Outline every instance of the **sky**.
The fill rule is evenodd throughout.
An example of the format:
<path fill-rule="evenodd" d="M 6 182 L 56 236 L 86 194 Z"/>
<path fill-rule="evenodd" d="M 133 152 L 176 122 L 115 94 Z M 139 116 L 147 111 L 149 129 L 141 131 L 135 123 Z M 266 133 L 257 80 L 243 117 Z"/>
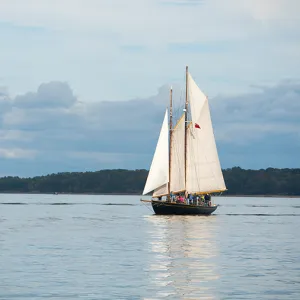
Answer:
<path fill-rule="evenodd" d="M 235 166 L 253 169 L 272 167 L 300 167 L 300 1 L 293 0 L 103 0 L 0 0 L 0 176 L 12 175 L 30 176 L 67 171 L 84 171 L 111 168 L 149 168 L 168 98 L 168 91 L 171 84 L 174 88 L 174 96 L 178 104 L 182 99 L 184 84 L 185 66 L 189 65 L 192 76 L 209 99 L 216 140 L 222 167 L 227 168 Z"/>

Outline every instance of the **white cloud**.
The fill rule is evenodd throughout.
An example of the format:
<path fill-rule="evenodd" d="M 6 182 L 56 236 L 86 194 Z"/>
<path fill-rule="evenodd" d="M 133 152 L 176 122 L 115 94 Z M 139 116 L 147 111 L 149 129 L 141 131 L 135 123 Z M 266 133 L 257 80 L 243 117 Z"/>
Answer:
<path fill-rule="evenodd" d="M 245 9 L 245 11 L 249 11 L 253 17 L 257 20 L 264 21 L 270 21 L 274 20 L 287 21 L 299 22 L 299 13 L 300 5 L 298 0 L 266 0 L 262 1 L 258 0 L 240 0 L 235 2 Z"/>
<path fill-rule="evenodd" d="M 95 163 L 102 163 L 115 165 L 119 165 L 119 168 L 121 168 L 125 161 L 130 160 L 130 161 L 134 161 L 137 157 L 145 159 L 149 159 L 149 155 L 134 153 L 130 153 L 110 152 L 80 151 L 72 151 L 74 152 L 69 152 L 68 155 L 70 158 L 81 159 L 89 161 L 93 161 Z"/>
<path fill-rule="evenodd" d="M 33 159 L 37 153 L 37 151 L 35 150 L 28 150 L 17 148 L 9 148 L 11 149 L 4 148 L 0 148 L 0 158 L 13 159 L 18 159 L 22 158 L 29 159 Z"/>
<path fill-rule="evenodd" d="M 21 130 L 12 130 L 8 129 L 2 130 L 0 128 L 0 140 L 1 142 L 10 141 L 20 142 L 21 141 L 32 141 L 33 135 L 33 133 L 29 132 L 25 132 Z"/>
<path fill-rule="evenodd" d="M 126 100 L 155 93 L 156 89 L 164 83 L 183 82 L 184 66 L 189 63 L 193 75 L 210 97 L 220 93 L 235 93 L 247 91 L 250 84 L 270 82 L 275 83 L 286 77 L 299 78 L 300 46 L 300 21 L 298 17 L 300 9 L 300 2 L 296 0 L 232 0 L 228 1 L 214 0 L 197 1 L 198 5 L 189 5 L 192 1 L 179 1 L 153 0 L 63 0 L 29 0 L 25 1 L 2 0 L 0 4 L 0 20 L 6 22 L 7 27 L 13 24 L 17 27 L 3 29 L 5 42 L 1 49 L 0 63 L 5 81 L 14 95 L 35 89 L 40 83 L 54 80 L 68 81 L 83 101 L 98 101 L 99 89 L 104 100 Z M 184 44 L 186 51 L 169 51 L 170 44 Z M 138 46 L 140 53 L 123 50 L 133 45 Z M 193 44 L 199 44 L 198 51 L 188 51 Z"/>
<path fill-rule="evenodd" d="M 131 0 L 127 1 L 119 0 L 32 0 L 22 1 L 2 0 L 0 6 L 0 16 L 2 20 L 28 26 L 41 26 L 51 29 L 77 31 L 104 31 L 103 26 L 107 27 L 107 34 L 117 32 L 125 37 L 137 34 L 147 42 L 147 33 L 157 34 L 157 39 L 163 40 L 162 35 L 167 34 L 168 40 L 173 37 L 184 38 L 178 34 L 183 31 L 190 36 L 200 35 L 206 32 L 212 33 L 214 28 L 222 29 L 219 33 L 215 31 L 219 38 L 225 33 L 229 36 L 232 32 L 226 32 L 227 26 L 236 22 L 247 21 L 247 16 L 259 21 L 286 20 L 291 20 L 299 23 L 298 14 L 300 5 L 298 0 L 266 0 L 262 2 L 258 0 L 232 0 L 228 1 L 210 0 L 198 1 L 199 6 L 191 5 L 189 0 L 181 1 L 182 5 L 176 5 L 179 1 L 143 0 Z M 232 26 L 233 32 L 242 32 L 241 28 Z"/>

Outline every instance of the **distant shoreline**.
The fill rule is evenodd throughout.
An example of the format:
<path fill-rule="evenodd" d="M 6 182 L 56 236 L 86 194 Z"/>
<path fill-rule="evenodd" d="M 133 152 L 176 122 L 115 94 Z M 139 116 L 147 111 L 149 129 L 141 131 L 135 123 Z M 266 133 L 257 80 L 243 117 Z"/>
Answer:
<path fill-rule="evenodd" d="M 31 194 L 55 194 L 56 192 L 60 194 L 81 195 L 141 195 L 148 175 L 148 171 L 144 169 L 129 170 L 123 169 L 104 169 L 106 170 L 79 172 L 65 172 L 29 178 L 21 178 L 17 176 L 8 176 L 0 178 L 0 192 L 5 194 L 9 193 L 14 194 L 20 193 Z M 239 167 L 232 168 L 223 170 L 224 180 L 228 189 L 221 195 L 225 197 L 257 197 L 272 198 L 276 197 L 285 198 L 285 197 L 296 198 L 300 198 L 300 169 L 276 169 L 272 168 L 256 170 L 246 170 Z"/>
<path fill-rule="evenodd" d="M 33 192 L 18 192 L 8 191 L 6 192 L 0 192 L 0 194 L 17 194 L 38 195 L 99 195 L 108 196 L 106 195 L 113 196 L 141 196 L 142 198 L 142 195 L 138 193 L 58 193 L 56 194 L 52 192 L 47 193 Z M 300 195 L 234 195 L 227 194 L 223 195 L 216 195 L 213 197 L 239 197 L 260 198 L 300 198 Z M 147 196 L 145 197 L 149 197 L 151 196 Z"/>

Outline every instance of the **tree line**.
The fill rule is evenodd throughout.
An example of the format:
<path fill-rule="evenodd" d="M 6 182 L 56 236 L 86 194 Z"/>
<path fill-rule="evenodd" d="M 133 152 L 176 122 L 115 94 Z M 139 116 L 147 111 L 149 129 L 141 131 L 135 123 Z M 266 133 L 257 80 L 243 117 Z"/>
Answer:
<path fill-rule="evenodd" d="M 133 170 L 117 169 L 111 170 L 102 170 L 94 172 L 66 172 L 28 178 L 23 178 L 12 176 L 8 176 L 0 178 L 0 193 L 73 193 L 96 194 L 141 194 L 149 171 L 142 169 Z M 224 179 L 228 190 L 222 195 L 269 195 L 292 196 L 300 196 L 300 169 L 278 169 L 272 168 L 256 170 L 248 170 L 237 167 L 227 169 L 223 170 Z"/>

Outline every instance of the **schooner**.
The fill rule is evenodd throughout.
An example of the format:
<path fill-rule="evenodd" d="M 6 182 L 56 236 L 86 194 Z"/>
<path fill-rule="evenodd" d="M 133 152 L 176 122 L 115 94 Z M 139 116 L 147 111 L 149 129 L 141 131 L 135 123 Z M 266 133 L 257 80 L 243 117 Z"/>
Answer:
<path fill-rule="evenodd" d="M 144 202 L 151 202 L 153 209 L 156 214 L 186 214 L 209 215 L 217 209 L 217 205 L 211 204 L 210 198 L 210 194 L 226 191 L 226 187 L 223 176 L 218 155 L 211 119 L 209 105 L 207 98 L 197 85 L 186 67 L 186 83 L 185 104 L 182 116 L 173 128 L 172 101 L 172 88 L 170 91 L 170 108 L 166 110 L 157 144 L 143 193 L 143 196 L 153 191 L 152 200 L 140 200 Z"/>

